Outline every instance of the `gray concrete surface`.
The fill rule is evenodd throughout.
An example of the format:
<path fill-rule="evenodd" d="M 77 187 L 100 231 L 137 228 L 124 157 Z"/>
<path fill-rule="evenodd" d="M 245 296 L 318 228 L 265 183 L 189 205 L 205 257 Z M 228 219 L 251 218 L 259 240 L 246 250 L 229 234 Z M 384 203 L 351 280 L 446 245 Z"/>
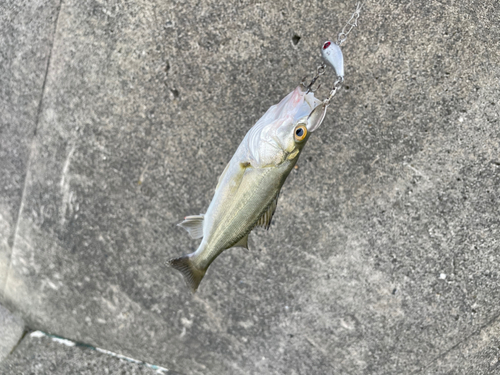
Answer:
<path fill-rule="evenodd" d="M 433 374 L 437 373 L 444 374 L 496 374 L 500 373 L 500 324 L 498 317 L 494 317 L 491 321 L 486 323 L 480 331 L 466 337 L 427 365 L 425 369 L 425 373 Z"/>
<path fill-rule="evenodd" d="M 22 314 L 30 326 L 190 374 L 320 374 L 486 373 L 496 370 L 499 305 L 499 244 L 500 142 L 499 121 L 500 38 L 498 2 L 446 1 L 369 2 L 346 46 L 346 89 L 336 98 L 324 123 L 309 142 L 297 167 L 285 184 L 271 230 L 251 234 L 250 251 L 228 251 L 216 260 L 196 295 L 189 295 L 178 273 L 162 266 L 165 259 L 191 251 L 198 245 L 175 225 L 185 216 L 205 211 L 219 175 L 251 124 L 318 65 L 321 41 L 334 37 L 351 12 L 354 3 L 315 1 L 302 4 L 285 1 L 244 4 L 208 1 L 182 3 L 138 0 L 126 3 L 64 0 L 59 13 L 52 52 L 9 273 L 4 292 L 4 303 Z"/>
<path fill-rule="evenodd" d="M 7 310 L 4 306 L 0 305 L 0 362 L 6 358 L 14 349 L 21 339 L 23 335 L 24 331 L 24 323 L 21 318 L 12 314 L 9 310 Z"/>
<path fill-rule="evenodd" d="M 59 0 L 18 1 L 14 0 L 5 0 L 0 2 L 0 172 L 0 295 L 3 291 L 8 270 L 18 217 L 30 155 L 31 146 L 37 123 L 45 77 L 50 54 L 58 9 Z"/>
<path fill-rule="evenodd" d="M 141 363 L 134 363 L 128 360 L 116 358 L 84 346 L 74 345 L 70 342 L 56 341 L 48 337 L 40 337 L 27 335 L 13 354 L 0 364 L 0 374 L 23 374 L 42 375 L 49 374 L 53 375 L 84 374 L 92 375 L 101 374 L 121 375 L 126 374 L 159 374 L 174 375 L 179 374 L 172 371 L 160 371 Z"/>

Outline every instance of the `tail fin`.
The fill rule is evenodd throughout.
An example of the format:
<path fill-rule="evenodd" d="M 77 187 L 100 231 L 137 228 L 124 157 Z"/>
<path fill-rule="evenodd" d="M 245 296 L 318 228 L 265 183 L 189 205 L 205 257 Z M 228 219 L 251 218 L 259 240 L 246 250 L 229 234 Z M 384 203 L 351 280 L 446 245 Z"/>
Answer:
<path fill-rule="evenodd" d="M 184 256 L 167 261 L 168 265 L 179 271 L 183 274 L 186 285 L 190 288 L 193 293 L 196 291 L 201 281 L 205 274 L 206 270 L 200 269 L 195 266 L 191 260 L 190 254 Z"/>

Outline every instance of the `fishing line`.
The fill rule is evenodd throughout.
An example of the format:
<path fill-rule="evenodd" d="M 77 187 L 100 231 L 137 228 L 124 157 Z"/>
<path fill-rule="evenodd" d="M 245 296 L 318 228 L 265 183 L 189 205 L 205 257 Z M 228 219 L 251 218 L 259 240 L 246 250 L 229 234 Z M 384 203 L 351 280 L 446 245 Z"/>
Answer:
<path fill-rule="evenodd" d="M 312 88 L 318 78 L 324 74 L 328 63 L 336 72 L 337 78 L 333 85 L 328 98 L 323 101 L 324 105 L 328 105 L 331 100 L 340 89 L 344 82 L 344 62 L 341 47 L 346 41 L 348 36 L 355 27 L 358 26 L 358 21 L 363 4 L 361 1 L 356 4 L 356 9 L 338 35 L 335 43 L 329 40 L 324 43 L 321 49 L 324 62 L 316 68 L 316 73 L 310 83 L 306 87 L 308 92 L 313 92 L 320 88 L 321 84 L 315 89 Z M 302 81 L 302 84 L 305 80 L 305 77 Z"/>

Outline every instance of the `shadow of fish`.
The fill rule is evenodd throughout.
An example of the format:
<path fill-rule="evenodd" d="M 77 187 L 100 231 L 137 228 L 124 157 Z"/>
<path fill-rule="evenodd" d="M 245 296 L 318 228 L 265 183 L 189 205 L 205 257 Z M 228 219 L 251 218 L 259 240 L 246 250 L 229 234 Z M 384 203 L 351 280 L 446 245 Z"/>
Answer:
<path fill-rule="evenodd" d="M 197 250 L 193 253 L 177 258 L 169 260 L 168 264 L 182 273 L 189 288 L 195 293 L 210 264 L 225 250 L 234 247 L 247 247 L 249 233 L 257 226 L 269 228 L 277 203 L 279 192 L 284 182 L 297 161 L 301 151 L 313 131 L 317 129 L 322 122 L 328 105 L 315 98 L 312 92 L 307 93 L 306 87 L 299 86 L 282 100 L 279 104 L 270 107 L 264 115 L 248 132 L 220 177 L 212 200 L 206 213 L 188 217 L 180 224 L 194 239 L 203 238 Z"/>

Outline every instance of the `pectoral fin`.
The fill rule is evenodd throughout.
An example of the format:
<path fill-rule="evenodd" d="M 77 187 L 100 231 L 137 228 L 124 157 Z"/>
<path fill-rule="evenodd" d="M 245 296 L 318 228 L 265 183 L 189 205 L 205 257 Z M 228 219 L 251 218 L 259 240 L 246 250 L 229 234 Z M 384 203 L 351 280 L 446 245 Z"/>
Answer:
<path fill-rule="evenodd" d="M 244 161 L 239 163 L 240 168 L 236 169 L 236 171 L 233 167 L 233 170 L 229 173 L 231 173 L 231 180 L 234 184 L 235 186 L 239 186 L 239 182 L 240 183 L 244 173 L 246 169 L 252 165 L 249 161 Z M 224 170 L 218 179 L 218 183 L 215 189 L 215 191 L 217 191 L 229 170 L 230 170 L 231 162 L 229 162 L 226 166 Z"/>
<path fill-rule="evenodd" d="M 218 179 L 218 183 L 215 189 L 216 190 L 218 189 L 220 185 L 222 180 L 223 180 L 226 173 L 229 167 L 230 163 L 228 163 L 222 173 L 219 177 Z"/>
<path fill-rule="evenodd" d="M 184 221 L 178 224 L 178 225 L 186 230 L 193 239 L 198 239 L 203 237 L 203 232 L 204 214 L 199 214 L 201 215 L 197 215 L 189 216 L 185 217 Z"/>

